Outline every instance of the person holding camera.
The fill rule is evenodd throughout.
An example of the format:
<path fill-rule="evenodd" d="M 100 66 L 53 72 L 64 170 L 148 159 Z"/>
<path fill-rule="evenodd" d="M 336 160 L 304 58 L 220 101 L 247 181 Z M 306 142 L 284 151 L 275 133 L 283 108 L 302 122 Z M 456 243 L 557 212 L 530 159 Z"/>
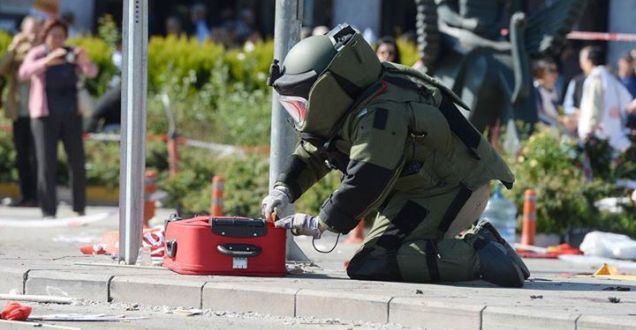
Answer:
<path fill-rule="evenodd" d="M 19 206 L 24 207 L 37 206 L 36 183 L 36 166 L 34 144 L 31 132 L 28 106 L 29 82 L 20 82 L 18 78 L 18 71 L 29 50 L 39 44 L 38 34 L 41 27 L 41 21 L 34 16 L 26 16 L 20 26 L 20 32 L 14 36 L 4 56 L 0 57 L 0 78 L 6 78 L 7 84 L 6 102 L 2 106 L 2 88 L 0 88 L 0 107 L 4 108 L 6 117 L 12 120 L 13 145 L 15 149 L 16 161 L 21 198 L 12 202 L 9 206 Z"/>
<path fill-rule="evenodd" d="M 89 58 L 85 51 L 78 47 L 70 47 L 65 45 L 68 34 L 68 26 L 60 20 L 51 20 L 46 23 L 42 31 L 43 44 L 30 50 L 19 70 L 20 80 L 31 80 L 29 107 L 32 131 L 34 136 L 37 164 L 37 185 L 39 204 L 45 218 L 54 218 L 57 210 L 56 182 L 57 162 L 57 142 L 62 140 L 69 164 L 73 202 L 73 209 L 79 216 L 84 214 L 86 199 L 86 181 L 84 148 L 82 138 L 82 118 L 78 109 L 78 76 L 81 74 L 91 78 L 97 75 L 97 67 Z"/>

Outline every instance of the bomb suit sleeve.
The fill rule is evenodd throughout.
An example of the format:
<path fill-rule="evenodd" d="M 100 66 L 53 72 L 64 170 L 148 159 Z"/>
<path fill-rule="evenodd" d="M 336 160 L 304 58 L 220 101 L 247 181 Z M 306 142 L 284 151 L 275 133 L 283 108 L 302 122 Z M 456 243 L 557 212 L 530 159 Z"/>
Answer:
<path fill-rule="evenodd" d="M 334 231 L 346 233 L 356 226 L 359 220 L 380 205 L 395 183 L 404 164 L 404 152 L 408 131 L 408 124 L 404 112 L 400 109 L 391 109 L 387 107 L 376 106 L 363 109 L 357 114 L 353 114 L 343 130 L 343 139 L 351 141 L 350 159 L 339 188 L 323 203 L 319 217 L 325 223 Z"/>
<path fill-rule="evenodd" d="M 302 194 L 328 173 L 331 170 L 325 166 L 325 159 L 321 156 L 316 147 L 305 141 L 300 141 L 294 152 L 289 158 L 286 168 L 282 174 L 278 178 L 274 186 L 284 185 L 289 189 L 291 196 L 292 203 L 299 198 Z"/>

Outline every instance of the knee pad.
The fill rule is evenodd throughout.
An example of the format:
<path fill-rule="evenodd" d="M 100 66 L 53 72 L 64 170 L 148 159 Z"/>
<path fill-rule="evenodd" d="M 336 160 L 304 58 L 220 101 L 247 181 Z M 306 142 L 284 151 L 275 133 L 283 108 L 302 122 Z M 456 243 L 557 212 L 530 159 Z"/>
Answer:
<path fill-rule="evenodd" d="M 364 280 L 391 281 L 400 281 L 402 280 L 394 251 L 384 254 L 374 253 L 374 248 L 364 248 L 357 252 L 350 261 L 346 270 L 348 275 L 351 279 Z"/>

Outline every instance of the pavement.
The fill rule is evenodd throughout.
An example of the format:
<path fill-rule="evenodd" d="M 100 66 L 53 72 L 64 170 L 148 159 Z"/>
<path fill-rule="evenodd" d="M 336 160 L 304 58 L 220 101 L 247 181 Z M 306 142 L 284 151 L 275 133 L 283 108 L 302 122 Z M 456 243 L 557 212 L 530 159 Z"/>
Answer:
<path fill-rule="evenodd" d="M 300 328 L 329 328 L 346 329 L 361 328 L 400 329 L 405 328 L 442 329 L 636 329 L 636 282 L 625 280 L 611 280 L 590 276 L 599 265 L 579 265 L 559 260 L 525 259 L 533 275 L 522 289 L 499 288 L 482 281 L 450 284 L 427 284 L 360 281 L 347 279 L 343 263 L 350 258 L 358 247 L 340 242 L 331 254 L 320 254 L 313 249 L 311 239 L 297 238 L 297 243 L 316 265 L 288 264 L 289 273 L 287 277 L 191 276 L 179 275 L 161 267 L 120 265 L 109 256 L 84 256 L 79 251 L 80 245 L 96 243 L 104 232 L 117 229 L 118 223 L 117 209 L 112 207 L 89 207 L 86 214 L 93 222 L 82 224 L 78 221 L 63 221 L 63 217 L 74 217 L 68 206 L 62 206 L 58 214 L 59 227 L 41 227 L 40 210 L 33 208 L 10 208 L 0 206 L 0 294 L 8 292 L 31 295 L 65 296 L 76 298 L 71 305 L 30 303 L 38 315 L 49 313 L 112 313 L 146 319 L 109 322 L 107 326 L 93 322 L 44 322 L 60 326 L 89 328 L 154 329 L 173 329 L 177 327 L 233 329 L 244 328 L 283 329 Z M 328 235 L 315 244 L 320 250 L 329 250 L 335 241 L 335 236 Z M 173 211 L 160 208 L 157 218 L 162 220 Z M 199 315 L 186 318 L 181 316 L 183 308 Z M 0 323 L 0 327 L 21 329 L 20 325 Z M 16 227 L 21 221 L 29 226 Z"/>

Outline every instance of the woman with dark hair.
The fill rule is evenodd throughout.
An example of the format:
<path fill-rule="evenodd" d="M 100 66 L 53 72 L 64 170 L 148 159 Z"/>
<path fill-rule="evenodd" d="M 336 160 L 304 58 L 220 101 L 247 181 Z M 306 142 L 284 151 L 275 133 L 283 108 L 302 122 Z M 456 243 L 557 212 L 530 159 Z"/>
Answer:
<path fill-rule="evenodd" d="M 377 41 L 377 45 L 375 50 L 379 60 L 382 62 L 386 61 L 400 64 L 401 62 L 399 50 L 396 42 L 394 38 L 390 37 L 383 37 Z"/>
<path fill-rule="evenodd" d="M 73 198 L 73 210 L 79 215 L 83 215 L 85 210 L 86 181 L 84 148 L 82 138 L 82 118 L 78 109 L 78 76 L 82 74 L 88 77 L 94 77 L 97 73 L 97 67 L 90 60 L 84 50 L 78 47 L 70 47 L 65 45 L 68 34 L 68 27 L 61 20 L 51 20 L 46 23 L 42 31 L 43 44 L 30 50 L 19 70 L 19 77 L 23 80 L 31 79 L 29 106 L 32 130 L 35 143 L 37 166 L 37 185 L 39 204 L 45 218 L 54 218 L 57 210 L 56 182 L 57 162 L 57 143 L 61 140 L 68 158 Z"/>
<path fill-rule="evenodd" d="M 555 62 L 549 59 L 543 59 L 534 63 L 533 69 L 534 81 L 534 85 L 537 97 L 536 99 L 538 115 L 539 119 L 545 124 L 552 126 L 558 125 L 559 121 L 558 103 L 559 99 L 555 87 L 558 76 L 558 70 Z"/>

